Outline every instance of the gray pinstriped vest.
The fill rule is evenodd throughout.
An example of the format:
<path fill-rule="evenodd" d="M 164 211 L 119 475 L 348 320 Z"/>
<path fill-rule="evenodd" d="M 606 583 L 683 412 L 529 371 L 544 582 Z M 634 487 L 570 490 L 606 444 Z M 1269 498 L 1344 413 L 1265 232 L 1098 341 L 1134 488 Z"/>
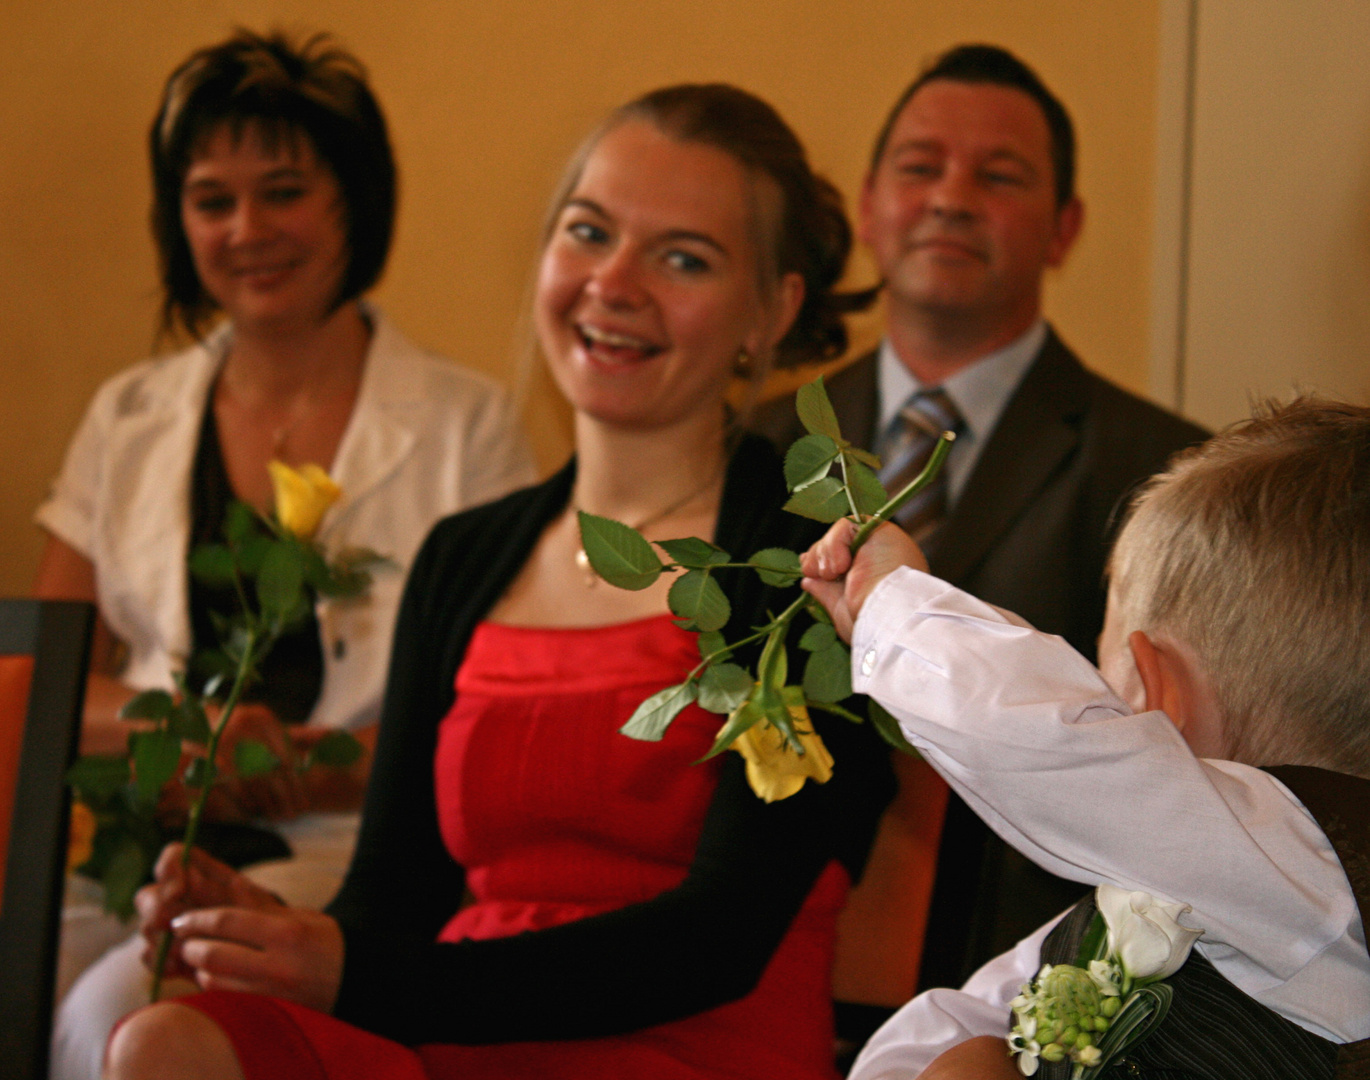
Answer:
<path fill-rule="evenodd" d="M 1370 1039 L 1340 1046 L 1310 1033 L 1233 987 L 1197 950 L 1168 982 L 1175 994 L 1163 1024 L 1109 1067 L 1101 1080 L 1370 1080 Z M 1310 767 L 1280 766 L 1268 769 L 1299 798 L 1331 841 L 1352 886 L 1365 926 L 1370 923 L 1370 781 Z M 1092 894 L 1078 905 L 1048 936 L 1041 951 L 1044 964 L 1075 963 L 1080 942 L 1096 912 Z M 1066 1080 L 1072 1071 L 1069 1061 L 1055 1064 L 1043 1062 L 1036 1076 L 1042 1080 Z"/>

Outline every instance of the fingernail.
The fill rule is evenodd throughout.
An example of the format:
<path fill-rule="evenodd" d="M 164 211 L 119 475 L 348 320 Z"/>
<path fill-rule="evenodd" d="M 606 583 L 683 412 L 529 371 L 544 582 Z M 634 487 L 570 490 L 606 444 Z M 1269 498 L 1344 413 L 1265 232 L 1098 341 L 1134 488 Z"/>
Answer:
<path fill-rule="evenodd" d="M 177 931 L 181 930 L 187 923 L 187 914 L 182 914 L 172 919 L 169 924 L 172 930 Z"/>

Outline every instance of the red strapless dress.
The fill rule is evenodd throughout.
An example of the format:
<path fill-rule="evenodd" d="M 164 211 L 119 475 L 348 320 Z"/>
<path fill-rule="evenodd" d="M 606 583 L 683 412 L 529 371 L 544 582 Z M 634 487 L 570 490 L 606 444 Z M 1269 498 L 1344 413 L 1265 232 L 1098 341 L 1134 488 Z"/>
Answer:
<path fill-rule="evenodd" d="M 717 779 L 719 762 L 692 765 L 711 745 L 721 718 L 692 706 L 681 714 L 661 743 L 641 743 L 617 732 L 643 697 L 679 680 L 697 662 L 696 639 L 663 617 L 592 629 L 520 628 L 486 622 L 477 628 L 457 677 L 457 702 L 441 726 L 434 770 L 441 832 L 454 858 L 465 867 L 473 902 L 455 914 L 439 935 L 441 940 L 488 939 L 549 927 L 651 899 L 685 878 Z M 705 1078 L 832 1078 L 831 965 L 835 921 L 848 887 L 846 872 L 833 863 L 821 876 L 754 991 L 745 998 L 686 1018 L 613 1038 L 479 1045 L 428 1045 L 411 1052 L 312 1011 L 278 1002 L 300 1034 L 271 1041 L 313 1047 L 312 1062 L 246 1073 L 251 1080 L 264 1076 L 383 1076 L 469 1080 L 614 1077 L 618 1080 L 701 1080 Z M 230 1030 L 256 1042 L 250 1024 L 233 1020 L 233 1002 L 206 1009 Z M 325 1040 L 328 1065 L 318 1072 L 320 1040 Z M 393 1048 L 395 1057 L 380 1061 L 376 1044 Z"/>

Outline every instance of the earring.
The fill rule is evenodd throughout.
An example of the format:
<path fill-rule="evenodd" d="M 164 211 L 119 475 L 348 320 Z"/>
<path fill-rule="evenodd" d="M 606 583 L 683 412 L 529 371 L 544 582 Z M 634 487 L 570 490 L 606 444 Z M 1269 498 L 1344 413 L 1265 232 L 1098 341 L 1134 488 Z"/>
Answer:
<path fill-rule="evenodd" d="M 754 373 L 754 358 L 745 347 L 740 349 L 733 365 L 733 375 L 739 379 L 750 380 Z"/>

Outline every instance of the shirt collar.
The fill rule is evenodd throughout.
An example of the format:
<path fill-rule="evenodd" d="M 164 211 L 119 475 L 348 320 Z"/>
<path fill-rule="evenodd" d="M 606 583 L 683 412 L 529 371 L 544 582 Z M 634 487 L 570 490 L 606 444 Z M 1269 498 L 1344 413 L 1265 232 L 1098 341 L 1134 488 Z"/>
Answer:
<path fill-rule="evenodd" d="M 1044 344 L 1048 326 L 1040 317 L 1024 334 L 1006 346 L 975 361 L 946 379 L 941 385 L 960 413 L 973 440 L 980 444 L 992 432 L 1015 389 Z M 878 358 L 878 380 L 880 404 L 880 431 L 884 432 L 911 395 L 925 387 L 898 358 L 888 338 L 881 342 Z"/>

